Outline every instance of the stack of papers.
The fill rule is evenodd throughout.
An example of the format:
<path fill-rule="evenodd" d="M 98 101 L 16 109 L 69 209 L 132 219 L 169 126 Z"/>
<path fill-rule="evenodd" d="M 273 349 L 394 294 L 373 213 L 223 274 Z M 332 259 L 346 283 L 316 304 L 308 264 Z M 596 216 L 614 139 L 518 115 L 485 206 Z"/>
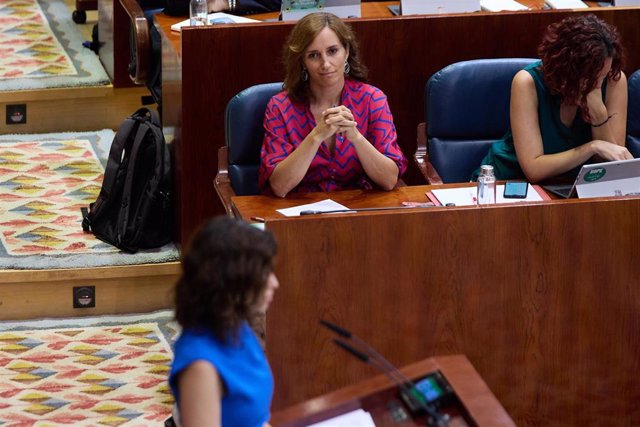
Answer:
<path fill-rule="evenodd" d="M 480 0 L 400 0 L 400 8 L 402 16 L 417 14 L 435 14 L 458 13 L 481 11 Z"/>
<path fill-rule="evenodd" d="M 280 209 L 276 211 L 287 217 L 299 216 L 301 211 L 310 210 L 320 212 L 325 212 L 339 210 L 350 210 L 345 206 L 340 204 L 330 199 L 326 199 L 321 201 L 309 204 L 301 205 L 290 208 Z"/>
<path fill-rule="evenodd" d="M 477 187 L 474 186 L 470 187 L 466 187 L 443 189 L 437 189 L 430 191 L 444 207 L 445 206 L 450 203 L 454 204 L 456 206 L 472 206 L 476 205 Z M 537 191 L 529 184 L 526 198 L 503 198 L 504 189 L 504 185 L 497 185 L 496 194 L 496 203 L 510 203 L 527 202 L 542 201 L 543 199 Z"/>
<path fill-rule="evenodd" d="M 588 8 L 587 4 L 580 0 L 545 0 L 545 3 L 549 5 L 552 9 L 579 9 Z"/>
<path fill-rule="evenodd" d="M 520 3 L 513 0 L 480 0 L 482 10 L 495 12 L 502 11 L 509 11 L 528 10 L 529 8 Z"/>
<path fill-rule="evenodd" d="M 220 12 L 208 14 L 208 23 L 211 25 L 221 24 L 238 23 L 250 23 L 261 22 L 254 19 L 232 15 L 226 13 Z M 188 19 L 172 25 L 171 28 L 172 31 L 180 32 L 182 27 L 190 25 L 190 20 Z"/>
<path fill-rule="evenodd" d="M 356 410 L 316 424 L 310 425 L 307 427 L 375 427 L 375 424 L 370 414 L 362 409 Z"/>

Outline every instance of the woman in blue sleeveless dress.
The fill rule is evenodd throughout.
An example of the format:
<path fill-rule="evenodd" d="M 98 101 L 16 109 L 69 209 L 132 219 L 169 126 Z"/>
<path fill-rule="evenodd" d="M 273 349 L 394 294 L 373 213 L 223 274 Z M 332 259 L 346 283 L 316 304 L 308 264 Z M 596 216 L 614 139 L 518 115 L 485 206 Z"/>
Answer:
<path fill-rule="evenodd" d="M 569 17 L 548 27 L 537 50 L 541 61 L 518 72 L 512 81 L 510 112 L 510 129 L 502 139 L 493 144 L 482 164 L 493 165 L 498 179 L 524 179 L 535 182 L 569 173 L 575 176 L 580 166 L 590 161 L 607 161 L 631 159 L 633 155 L 625 148 L 627 111 L 627 81 L 622 69 L 624 65 L 624 51 L 617 30 L 595 16 L 590 14 Z"/>
<path fill-rule="evenodd" d="M 273 260 L 277 248 L 273 236 L 243 222 L 226 217 L 219 217 L 205 224 L 196 235 L 182 261 L 183 272 L 176 286 L 176 318 L 183 330 L 175 345 L 173 362 L 169 382 L 178 410 L 174 418 L 179 427 L 233 427 L 237 426 L 263 427 L 268 425 L 273 389 L 273 378 L 261 344 L 249 325 L 251 319 L 264 315 L 279 284 L 273 272 Z"/>

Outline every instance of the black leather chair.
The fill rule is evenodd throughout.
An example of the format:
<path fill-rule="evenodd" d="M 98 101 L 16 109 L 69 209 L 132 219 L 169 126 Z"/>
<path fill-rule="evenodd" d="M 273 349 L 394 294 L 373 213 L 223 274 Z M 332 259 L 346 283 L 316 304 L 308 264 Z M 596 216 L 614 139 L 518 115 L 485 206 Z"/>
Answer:
<path fill-rule="evenodd" d="M 446 67 L 435 74 L 428 80 L 425 90 L 425 123 L 418 125 L 418 143 L 414 160 L 428 182 L 432 184 L 469 181 L 471 174 L 479 165 L 492 143 L 502 137 L 509 128 L 509 111 L 511 82 L 515 74 L 525 66 L 538 60 L 526 58 L 501 58 L 472 60 L 455 63 Z"/>
<path fill-rule="evenodd" d="M 228 214 L 232 216 L 231 197 L 238 195 L 252 195 L 259 194 L 258 181 L 258 171 L 260 163 L 260 152 L 264 136 L 263 120 L 267 103 L 271 97 L 282 90 L 282 83 L 268 83 L 250 87 L 242 91 L 233 97 L 227 105 L 225 113 L 225 145 L 218 150 L 218 172 L 214 180 L 214 186 Z"/>
<path fill-rule="evenodd" d="M 636 70 L 628 79 L 628 107 L 627 130 L 627 147 L 631 153 L 636 158 L 640 158 L 640 70 Z"/>

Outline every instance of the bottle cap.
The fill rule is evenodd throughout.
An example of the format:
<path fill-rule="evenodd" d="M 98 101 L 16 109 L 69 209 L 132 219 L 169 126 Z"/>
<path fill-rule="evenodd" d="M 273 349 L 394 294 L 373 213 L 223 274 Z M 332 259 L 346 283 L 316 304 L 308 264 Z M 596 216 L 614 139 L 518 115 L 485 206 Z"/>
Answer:
<path fill-rule="evenodd" d="M 494 167 L 490 165 L 481 165 L 480 170 L 480 175 L 493 176 L 494 174 Z"/>

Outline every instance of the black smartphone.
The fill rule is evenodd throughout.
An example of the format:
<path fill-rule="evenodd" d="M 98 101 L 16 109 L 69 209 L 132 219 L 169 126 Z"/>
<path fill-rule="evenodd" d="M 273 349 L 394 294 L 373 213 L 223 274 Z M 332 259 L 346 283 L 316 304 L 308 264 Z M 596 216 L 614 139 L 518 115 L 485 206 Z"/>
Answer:
<path fill-rule="evenodd" d="M 507 181 L 504 188 L 504 195 L 503 193 L 504 198 L 522 198 L 520 199 L 526 198 L 528 189 L 528 183 L 520 181 Z"/>

